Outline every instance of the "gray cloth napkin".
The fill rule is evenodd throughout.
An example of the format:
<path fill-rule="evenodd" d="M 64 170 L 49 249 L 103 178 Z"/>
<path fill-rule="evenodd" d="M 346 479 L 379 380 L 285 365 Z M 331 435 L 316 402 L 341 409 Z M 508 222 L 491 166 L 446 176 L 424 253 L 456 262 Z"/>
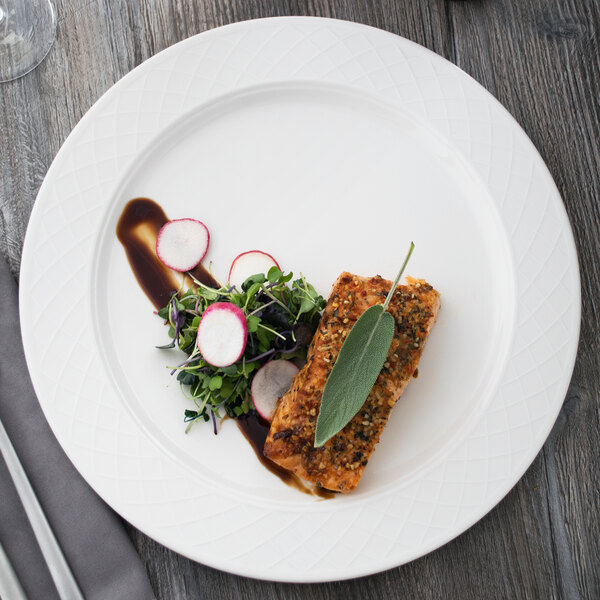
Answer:
<path fill-rule="evenodd" d="M 147 600 L 154 597 L 144 568 L 118 517 L 95 493 L 78 473 L 61 448 L 44 417 L 32 387 L 25 360 L 20 333 L 16 284 L 4 259 L 0 256 L 0 416 L 85 598 L 91 600 Z M 32 600 L 59 598 L 4 461 L 0 458 L 0 540 L 28 597 Z"/>

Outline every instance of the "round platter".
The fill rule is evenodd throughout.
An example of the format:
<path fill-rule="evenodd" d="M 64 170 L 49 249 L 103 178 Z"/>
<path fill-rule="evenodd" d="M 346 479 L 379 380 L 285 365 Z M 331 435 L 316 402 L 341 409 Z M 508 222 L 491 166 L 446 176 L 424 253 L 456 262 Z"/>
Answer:
<path fill-rule="evenodd" d="M 28 365 L 42 408 L 63 448 L 89 483 L 124 518 L 166 546 L 204 564 L 245 576 L 284 581 L 311 582 L 357 577 L 403 564 L 453 539 L 489 511 L 519 479 L 541 448 L 561 407 L 572 372 L 579 332 L 580 284 L 574 242 L 562 201 L 545 165 L 524 132 L 491 95 L 459 69 L 428 50 L 395 35 L 354 23 L 314 18 L 278 18 L 239 23 L 200 34 L 163 51 L 124 77 L 91 108 L 62 146 L 40 190 L 28 228 L 21 268 L 21 322 Z M 256 247 L 273 254 L 285 271 L 303 272 L 324 297 L 341 270 L 393 278 L 411 239 L 417 246 L 407 272 L 426 279 L 441 292 L 442 308 L 419 367 L 420 374 L 399 401 L 356 492 L 324 501 L 289 488 L 261 466 L 233 422 L 225 422 L 217 436 L 199 423 L 185 436 L 182 414 L 187 402 L 165 367 L 178 359 L 154 348 L 165 341 L 164 327 L 134 279 L 114 229 L 126 201 L 141 195 L 157 200 L 171 218 L 193 217 L 204 221 L 212 233 L 208 259 L 218 279 L 225 279 L 233 256 Z"/>

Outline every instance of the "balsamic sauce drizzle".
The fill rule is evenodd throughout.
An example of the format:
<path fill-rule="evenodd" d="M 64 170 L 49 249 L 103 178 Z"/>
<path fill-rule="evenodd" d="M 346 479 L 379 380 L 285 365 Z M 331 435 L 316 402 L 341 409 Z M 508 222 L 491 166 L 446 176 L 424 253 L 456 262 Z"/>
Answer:
<path fill-rule="evenodd" d="M 158 234 L 160 230 L 169 220 L 161 207 L 155 202 L 147 198 L 136 198 L 127 203 L 118 221 L 116 231 L 118 239 L 123 245 L 132 270 L 141 288 L 157 310 L 165 306 L 173 295 L 181 286 L 181 277 L 162 263 L 158 258 L 155 251 Z M 211 287 L 218 287 L 218 283 L 200 263 L 190 273 L 201 282 Z M 184 275 L 186 288 L 193 284 L 189 276 Z"/>

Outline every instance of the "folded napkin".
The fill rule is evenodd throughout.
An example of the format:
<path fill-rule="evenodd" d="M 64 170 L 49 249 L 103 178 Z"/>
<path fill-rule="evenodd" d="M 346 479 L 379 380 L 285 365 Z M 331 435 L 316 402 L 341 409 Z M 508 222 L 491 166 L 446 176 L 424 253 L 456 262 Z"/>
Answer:
<path fill-rule="evenodd" d="M 4 425 L 84 596 L 89 600 L 150 599 L 154 597 L 144 568 L 118 517 L 94 492 L 75 469 L 59 445 L 43 415 L 29 378 L 21 340 L 18 313 L 17 286 L 4 259 L 0 256 L 0 418 Z M 0 456 L 0 540 L 28 597 L 47 600 L 59 597 L 5 464 Z"/>

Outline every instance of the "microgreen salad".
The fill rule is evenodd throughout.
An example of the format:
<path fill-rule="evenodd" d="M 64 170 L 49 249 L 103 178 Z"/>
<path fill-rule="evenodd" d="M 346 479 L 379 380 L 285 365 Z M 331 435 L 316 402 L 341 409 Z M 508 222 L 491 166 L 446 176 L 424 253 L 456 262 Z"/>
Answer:
<path fill-rule="evenodd" d="M 171 342 L 158 348 L 165 349 L 179 348 L 189 356 L 182 363 L 172 367 L 172 375 L 176 373 L 183 392 L 194 404 L 194 409 L 186 409 L 184 419 L 188 424 L 187 432 L 195 422 L 212 420 L 214 433 L 217 433 L 216 419 L 222 416 L 221 411 L 233 418 L 241 417 L 254 409 L 251 386 L 254 374 L 265 364 L 279 360 L 305 360 L 307 348 L 316 330 L 325 301 L 303 275 L 293 280 L 293 273 L 285 273 L 273 265 L 266 274 L 259 273 L 247 277 L 240 287 L 222 284 L 218 289 L 209 287 L 192 277 L 194 284 L 186 291 L 173 294 L 168 304 L 158 311 L 158 316 L 168 323 Z M 223 337 L 215 334 L 219 327 L 230 329 L 232 342 L 225 348 L 216 348 Z M 227 357 L 234 361 L 227 365 Z M 213 318 L 216 324 L 208 324 Z"/>

